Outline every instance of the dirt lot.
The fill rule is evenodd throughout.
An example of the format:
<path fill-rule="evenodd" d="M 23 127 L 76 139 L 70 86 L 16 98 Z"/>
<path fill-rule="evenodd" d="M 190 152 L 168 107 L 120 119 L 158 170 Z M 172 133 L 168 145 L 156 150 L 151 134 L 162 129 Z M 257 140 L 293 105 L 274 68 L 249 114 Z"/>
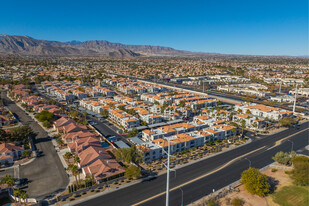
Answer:
<path fill-rule="evenodd" d="M 228 203 L 229 201 L 236 197 L 241 199 L 245 202 L 244 206 L 280 206 L 272 201 L 272 197 L 270 195 L 264 198 L 249 194 L 241 184 L 238 188 L 239 188 L 239 192 L 234 192 L 229 194 L 223 198 L 222 197 L 219 201 L 221 206 L 227 206 L 232 205 Z M 291 180 L 287 174 L 285 174 L 285 172 L 287 170 L 279 169 L 275 172 L 271 172 L 272 168 L 268 168 L 268 169 L 262 172 L 264 174 L 272 178 L 273 180 L 276 184 L 276 191 L 284 186 L 289 185 L 291 184 Z"/>

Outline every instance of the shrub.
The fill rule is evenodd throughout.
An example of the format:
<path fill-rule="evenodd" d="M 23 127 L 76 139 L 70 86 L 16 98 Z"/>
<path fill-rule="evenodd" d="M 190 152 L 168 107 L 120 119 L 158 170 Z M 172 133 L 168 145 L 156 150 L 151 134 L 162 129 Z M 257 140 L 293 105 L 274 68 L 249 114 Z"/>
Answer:
<path fill-rule="evenodd" d="M 241 199 L 237 197 L 236 197 L 231 200 L 231 204 L 234 206 L 243 206 L 244 205 L 244 201 Z"/>
<path fill-rule="evenodd" d="M 291 172 L 291 177 L 296 185 L 306 186 L 309 185 L 309 158 L 304 156 L 299 156 L 293 159 L 293 161 L 294 168 Z"/>
<path fill-rule="evenodd" d="M 259 196 L 264 196 L 268 193 L 270 192 L 270 184 L 268 183 L 268 179 L 266 175 L 261 174 L 259 170 L 255 168 L 249 168 L 249 169 L 244 171 L 241 176 L 241 182 L 245 187 L 248 192 L 252 194 L 255 194 Z"/>
<path fill-rule="evenodd" d="M 141 175 L 141 169 L 139 167 L 132 165 L 130 167 L 126 169 L 125 173 L 125 177 L 129 179 L 134 178 L 139 178 Z"/>
<path fill-rule="evenodd" d="M 278 170 L 274 168 L 273 169 L 272 167 L 271 172 L 276 172 Z"/>
<path fill-rule="evenodd" d="M 272 159 L 280 164 L 287 165 L 291 165 L 292 161 L 292 159 L 296 157 L 296 153 L 293 151 L 289 153 L 285 153 L 281 151 L 277 153 L 276 154 Z"/>
<path fill-rule="evenodd" d="M 47 128 L 50 128 L 52 125 L 50 121 L 46 120 L 43 122 L 43 126 Z"/>
<path fill-rule="evenodd" d="M 207 206 L 219 206 L 219 204 L 216 200 L 212 199 L 209 199 L 206 203 Z"/>

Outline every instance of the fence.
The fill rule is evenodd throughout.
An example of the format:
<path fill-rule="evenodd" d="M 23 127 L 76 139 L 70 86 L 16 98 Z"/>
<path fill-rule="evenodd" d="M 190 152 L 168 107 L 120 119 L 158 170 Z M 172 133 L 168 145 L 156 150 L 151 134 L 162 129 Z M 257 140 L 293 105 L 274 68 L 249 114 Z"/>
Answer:
<path fill-rule="evenodd" d="M 17 197 L 13 196 L 9 191 L 9 196 L 13 199 L 18 202 L 31 203 L 37 203 L 37 200 L 33 198 L 22 199 L 22 198 Z"/>
<path fill-rule="evenodd" d="M 115 183 L 113 182 L 118 182 L 126 179 L 124 178 L 126 177 L 121 177 L 119 178 L 105 182 L 99 184 L 93 185 L 93 186 L 82 189 L 68 194 L 59 196 L 56 198 L 58 202 L 59 201 L 64 201 L 69 198 L 70 198 L 74 195 L 75 197 L 76 195 L 78 196 L 89 191 L 99 189 L 97 188 L 104 187 L 108 187 L 109 185 Z"/>

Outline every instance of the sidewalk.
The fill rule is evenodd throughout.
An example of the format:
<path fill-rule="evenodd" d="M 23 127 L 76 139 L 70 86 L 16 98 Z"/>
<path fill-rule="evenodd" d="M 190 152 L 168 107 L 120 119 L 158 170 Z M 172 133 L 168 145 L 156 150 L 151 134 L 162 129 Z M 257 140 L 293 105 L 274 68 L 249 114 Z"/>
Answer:
<path fill-rule="evenodd" d="M 30 160 L 26 162 L 18 165 L 14 165 L 10 167 L 0 168 L 0 170 L 4 171 L 3 170 L 5 171 L 6 170 L 17 168 L 19 165 L 22 166 L 29 164 L 35 160 L 37 158 L 35 157 L 30 158 L 32 159 L 28 159 Z"/>
<path fill-rule="evenodd" d="M 55 139 L 51 139 L 53 140 L 51 141 L 54 146 L 55 149 L 59 157 L 64 168 L 67 168 L 68 166 L 63 157 L 64 154 L 70 151 L 67 148 L 60 151 L 60 150 L 57 145 L 57 143 Z M 55 134 L 55 133 L 54 129 L 47 129 L 43 126 L 41 122 L 40 122 L 35 118 L 33 114 L 26 111 L 24 109 L 20 104 L 19 102 L 15 102 L 18 107 L 19 107 L 28 115 L 36 122 L 47 132 L 50 137 Z M 73 175 L 72 174 L 68 174 L 68 172 L 66 172 L 69 178 L 69 183 L 68 185 L 72 184 L 75 180 Z M 15 100 L 13 100 L 9 97 L 13 102 Z"/>
<path fill-rule="evenodd" d="M 142 182 L 144 178 L 140 178 L 142 179 L 135 180 L 129 183 L 124 184 L 119 186 L 115 188 L 109 188 L 100 193 L 85 197 L 81 198 L 82 199 L 75 200 L 69 203 L 63 205 L 68 206 L 79 204 L 86 201 L 93 199 L 97 197 L 111 193 L 117 190 L 119 190 Z M 212 157 L 231 150 L 238 148 L 247 144 L 251 143 L 252 140 L 250 138 L 247 142 L 241 145 L 234 147 L 228 149 L 202 158 L 197 160 L 194 160 L 182 165 L 175 166 L 174 170 L 182 168 L 198 162 Z M 166 174 L 166 171 L 159 172 L 157 176 L 160 176 Z"/>

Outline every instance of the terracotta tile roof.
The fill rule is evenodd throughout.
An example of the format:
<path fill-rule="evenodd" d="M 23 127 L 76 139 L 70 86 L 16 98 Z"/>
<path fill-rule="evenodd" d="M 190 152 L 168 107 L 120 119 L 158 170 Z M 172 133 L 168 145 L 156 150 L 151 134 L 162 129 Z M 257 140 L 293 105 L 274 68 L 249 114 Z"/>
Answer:
<path fill-rule="evenodd" d="M 145 131 L 141 131 L 149 135 L 156 134 L 150 130 L 143 130 Z"/>
<path fill-rule="evenodd" d="M 168 141 L 165 139 L 156 139 L 152 141 L 152 142 L 161 146 L 162 147 L 167 147 L 168 145 Z M 175 145 L 176 143 L 171 141 L 170 144 L 171 145 Z"/>
<path fill-rule="evenodd" d="M 0 153 L 8 153 L 16 151 L 22 151 L 23 149 L 22 147 L 18 146 L 16 146 L 12 143 L 3 143 L 1 144 L 0 145 Z"/>
<path fill-rule="evenodd" d="M 95 147 L 91 146 L 84 150 L 79 153 L 78 155 L 80 159 L 80 163 L 81 167 L 86 166 L 87 166 L 98 159 L 111 159 L 111 157 L 110 155 L 105 148 L 99 147 Z"/>
<path fill-rule="evenodd" d="M 102 179 L 119 174 L 125 172 L 125 171 L 119 164 L 116 160 L 112 159 L 99 159 L 89 165 L 88 168 L 89 173 L 91 173 L 94 177 L 96 179 Z"/>

